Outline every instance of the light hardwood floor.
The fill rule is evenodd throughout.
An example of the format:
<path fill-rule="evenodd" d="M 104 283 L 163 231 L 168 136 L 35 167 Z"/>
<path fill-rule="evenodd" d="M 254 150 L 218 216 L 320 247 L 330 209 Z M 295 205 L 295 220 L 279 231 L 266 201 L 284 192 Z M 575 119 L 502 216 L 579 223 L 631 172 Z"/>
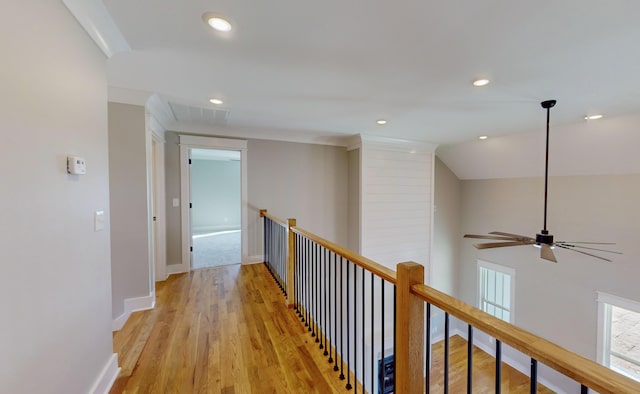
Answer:
<path fill-rule="evenodd" d="M 122 329 L 114 334 L 114 349 L 118 354 L 122 371 L 110 393 L 346 393 L 345 384 L 339 377 L 293 311 L 285 306 L 284 297 L 264 266 L 258 265 L 228 266 L 195 270 L 188 274 L 174 275 L 164 282 L 156 283 L 157 304 L 154 310 L 134 313 Z M 466 343 L 461 337 L 453 337 L 451 343 L 451 371 L 460 366 L 460 373 L 450 373 L 450 393 L 465 392 L 466 376 Z M 494 358 L 476 348 L 474 355 L 474 393 L 493 392 Z M 505 365 L 503 369 L 503 393 L 528 392 L 528 378 Z M 442 343 L 434 345 L 434 361 L 432 371 L 432 393 L 442 392 L 442 357 L 438 356 Z"/>

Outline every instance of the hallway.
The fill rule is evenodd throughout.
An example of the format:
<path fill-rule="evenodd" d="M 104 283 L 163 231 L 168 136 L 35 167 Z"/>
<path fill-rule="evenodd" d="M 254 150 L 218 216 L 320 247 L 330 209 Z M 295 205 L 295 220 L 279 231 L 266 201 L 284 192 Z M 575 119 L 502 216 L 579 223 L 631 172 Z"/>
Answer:
<path fill-rule="evenodd" d="M 239 393 L 346 392 L 343 382 L 339 380 L 293 312 L 287 310 L 283 295 L 262 264 L 249 265 L 236 265 L 195 270 L 188 274 L 173 275 L 167 281 L 157 283 L 157 302 L 156 309 L 134 313 L 123 328 L 114 334 L 114 350 L 118 355 L 122 371 L 110 393 Z"/>

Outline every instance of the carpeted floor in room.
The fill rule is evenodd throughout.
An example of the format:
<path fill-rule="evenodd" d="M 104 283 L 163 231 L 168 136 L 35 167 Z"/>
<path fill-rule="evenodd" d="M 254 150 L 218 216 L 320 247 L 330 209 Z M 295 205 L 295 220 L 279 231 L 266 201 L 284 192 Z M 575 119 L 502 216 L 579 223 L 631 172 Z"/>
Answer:
<path fill-rule="evenodd" d="M 241 263 L 241 230 L 232 230 L 230 231 L 224 231 L 198 234 L 193 236 L 193 264 L 192 269 L 211 267 Z"/>

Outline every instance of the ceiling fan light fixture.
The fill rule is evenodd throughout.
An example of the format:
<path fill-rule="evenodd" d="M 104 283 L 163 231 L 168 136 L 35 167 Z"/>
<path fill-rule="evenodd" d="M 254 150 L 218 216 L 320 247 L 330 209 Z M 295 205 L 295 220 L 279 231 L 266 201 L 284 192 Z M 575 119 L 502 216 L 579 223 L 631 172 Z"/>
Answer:
<path fill-rule="evenodd" d="M 488 85 L 490 82 L 490 80 L 485 78 L 480 78 L 482 79 L 477 79 L 472 82 L 473 86 L 478 87 L 482 87 Z"/>
<path fill-rule="evenodd" d="M 232 24 L 227 18 L 222 15 L 216 13 L 208 12 L 203 14 L 202 19 L 212 28 L 217 31 L 222 32 L 228 32 L 232 30 Z"/>

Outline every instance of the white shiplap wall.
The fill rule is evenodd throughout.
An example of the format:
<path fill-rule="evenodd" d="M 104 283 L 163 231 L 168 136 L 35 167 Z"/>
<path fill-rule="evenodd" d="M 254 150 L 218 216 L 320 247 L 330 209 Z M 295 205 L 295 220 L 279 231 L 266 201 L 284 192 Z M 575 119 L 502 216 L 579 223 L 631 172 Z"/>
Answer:
<path fill-rule="evenodd" d="M 413 261 L 424 265 L 428 274 L 431 250 L 433 211 L 434 145 L 420 142 L 411 141 L 361 137 L 360 145 L 361 153 L 361 200 L 360 238 L 361 254 L 394 270 L 398 262 Z"/>

